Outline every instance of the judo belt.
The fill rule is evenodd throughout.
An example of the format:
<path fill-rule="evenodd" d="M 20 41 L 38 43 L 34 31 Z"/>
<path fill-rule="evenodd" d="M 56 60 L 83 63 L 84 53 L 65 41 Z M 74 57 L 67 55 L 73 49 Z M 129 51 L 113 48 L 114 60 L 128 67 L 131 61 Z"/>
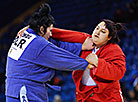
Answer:
<path fill-rule="evenodd" d="M 50 88 L 56 91 L 61 91 L 61 86 L 51 85 L 50 83 L 52 82 L 47 81 L 46 83 L 45 81 L 45 86 Z"/>
<path fill-rule="evenodd" d="M 44 82 L 40 82 L 32 80 L 30 81 L 41 84 L 42 84 L 46 85 L 44 86 L 50 88 L 56 91 L 61 91 L 61 86 L 51 85 L 51 82 L 50 81 Z"/>

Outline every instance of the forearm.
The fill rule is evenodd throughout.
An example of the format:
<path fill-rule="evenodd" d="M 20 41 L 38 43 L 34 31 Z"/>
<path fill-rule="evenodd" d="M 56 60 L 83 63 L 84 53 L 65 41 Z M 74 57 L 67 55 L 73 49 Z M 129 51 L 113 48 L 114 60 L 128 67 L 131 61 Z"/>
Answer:
<path fill-rule="evenodd" d="M 64 42 L 50 38 L 49 41 L 51 42 L 55 45 L 68 51 L 74 54 L 79 56 L 81 51 L 82 45 L 81 43 L 74 43 Z"/>
<path fill-rule="evenodd" d="M 110 61 L 107 62 L 107 61 L 103 59 L 99 59 L 98 62 L 98 64 L 96 70 L 94 74 L 99 77 L 107 80 L 119 80 L 123 77 L 126 70 L 125 65 L 125 58 L 121 57 L 123 59 L 119 59 L 115 61 L 114 62 Z"/>
<path fill-rule="evenodd" d="M 87 37 L 90 37 L 90 35 L 86 33 L 79 32 L 75 31 L 67 30 L 56 28 L 55 27 L 52 31 L 52 38 L 53 38 L 63 41 L 70 42 L 83 43 Z"/>
<path fill-rule="evenodd" d="M 77 70 L 85 70 L 87 68 L 88 64 L 89 63 L 85 60 L 67 51 L 63 49 L 59 48 L 52 44 L 49 44 L 45 49 L 44 47 L 43 52 L 42 50 L 36 60 L 35 59 L 34 62 L 36 61 L 37 64 L 44 66 L 47 68 L 50 68 L 60 70 L 70 71 Z"/>

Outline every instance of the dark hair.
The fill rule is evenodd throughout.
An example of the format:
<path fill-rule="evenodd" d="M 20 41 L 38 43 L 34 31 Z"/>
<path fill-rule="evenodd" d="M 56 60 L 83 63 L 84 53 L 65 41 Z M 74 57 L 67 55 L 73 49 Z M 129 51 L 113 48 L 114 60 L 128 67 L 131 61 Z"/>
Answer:
<path fill-rule="evenodd" d="M 122 23 L 116 23 L 108 19 L 103 19 L 102 21 L 106 22 L 105 23 L 106 28 L 109 30 L 109 35 L 107 36 L 112 37 L 108 42 L 109 43 L 118 43 L 120 40 L 118 34 L 118 32 L 125 29 L 125 28 Z"/>
<path fill-rule="evenodd" d="M 34 30 L 34 31 L 38 33 L 39 32 L 41 32 L 39 30 L 42 25 L 46 30 L 48 26 L 49 28 L 51 24 L 54 24 L 54 19 L 52 15 L 50 15 L 51 10 L 50 6 L 46 3 L 44 4 L 42 4 L 39 10 L 39 11 L 34 13 L 29 20 L 28 25 L 30 25 L 30 28 Z"/>

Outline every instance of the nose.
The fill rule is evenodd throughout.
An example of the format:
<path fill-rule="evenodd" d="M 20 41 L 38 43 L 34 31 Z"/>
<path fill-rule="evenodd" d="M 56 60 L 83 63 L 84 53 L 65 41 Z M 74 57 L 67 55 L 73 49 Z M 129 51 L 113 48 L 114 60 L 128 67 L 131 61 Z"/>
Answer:
<path fill-rule="evenodd" d="M 97 34 L 98 35 L 100 35 L 99 31 Z"/>
<path fill-rule="evenodd" d="M 96 30 L 96 32 L 95 32 L 98 36 L 100 34 L 100 30 Z"/>

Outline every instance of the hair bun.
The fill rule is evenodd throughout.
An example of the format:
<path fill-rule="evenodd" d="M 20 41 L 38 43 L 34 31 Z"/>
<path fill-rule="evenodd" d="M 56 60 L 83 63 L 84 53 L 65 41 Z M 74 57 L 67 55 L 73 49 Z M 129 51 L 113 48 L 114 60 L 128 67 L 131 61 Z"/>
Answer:
<path fill-rule="evenodd" d="M 44 5 L 43 3 L 39 10 L 39 14 L 42 16 L 47 15 L 51 12 L 51 10 L 50 6 L 46 3 Z"/>
<path fill-rule="evenodd" d="M 115 25 L 118 31 L 122 30 L 123 28 L 122 24 L 120 23 L 116 23 Z"/>
<path fill-rule="evenodd" d="M 39 14 L 38 13 L 34 13 L 32 16 L 33 19 L 36 20 L 40 18 Z"/>

